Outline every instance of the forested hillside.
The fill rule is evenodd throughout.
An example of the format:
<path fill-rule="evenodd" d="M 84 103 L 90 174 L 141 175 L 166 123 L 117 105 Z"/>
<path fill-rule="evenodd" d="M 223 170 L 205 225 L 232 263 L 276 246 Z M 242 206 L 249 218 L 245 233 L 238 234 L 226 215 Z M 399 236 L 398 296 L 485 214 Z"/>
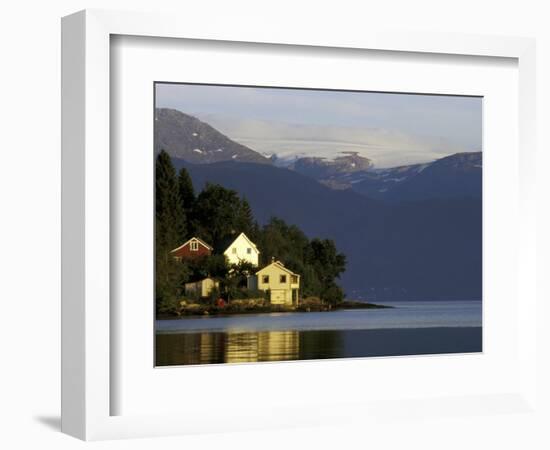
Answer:
<path fill-rule="evenodd" d="M 213 183 L 206 183 L 197 195 L 187 169 L 181 167 L 178 173 L 168 154 L 162 150 L 157 156 L 155 194 L 156 200 L 155 219 L 156 287 L 155 291 L 157 312 L 169 311 L 184 295 L 184 283 L 210 276 L 220 281 L 220 292 L 213 293 L 230 299 L 249 296 L 244 287 L 247 275 L 255 270 L 245 264 L 230 267 L 223 254 L 227 243 L 243 232 L 256 244 L 260 251 L 260 267 L 270 263 L 273 258 L 282 262 L 291 270 L 301 275 L 301 293 L 302 297 L 315 296 L 328 303 L 337 303 L 343 300 L 344 294 L 336 281 L 345 270 L 346 256 L 338 252 L 333 241 L 329 239 L 309 238 L 297 225 L 290 225 L 280 218 L 272 217 L 260 226 L 247 199 L 239 196 L 236 191 Z M 193 236 L 200 238 L 214 247 L 213 255 L 191 261 L 177 261 L 169 253 Z"/>

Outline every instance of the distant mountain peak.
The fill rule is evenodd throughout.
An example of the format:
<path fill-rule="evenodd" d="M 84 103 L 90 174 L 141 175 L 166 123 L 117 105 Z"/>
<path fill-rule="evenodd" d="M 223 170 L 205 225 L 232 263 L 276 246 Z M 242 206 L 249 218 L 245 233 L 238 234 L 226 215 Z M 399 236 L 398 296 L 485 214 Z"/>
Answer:
<path fill-rule="evenodd" d="M 482 152 L 464 152 L 450 155 L 428 163 L 374 170 L 352 185 L 354 190 L 372 198 L 397 201 L 408 200 L 418 200 L 430 198 L 472 197 L 480 198 L 482 194 Z"/>
<path fill-rule="evenodd" d="M 232 140 L 208 124 L 192 116 L 175 109 L 165 108 L 157 108 L 155 112 L 155 153 L 165 150 L 171 157 L 181 159 L 196 164 L 205 164 L 223 161 L 238 161 L 271 164 L 271 160 L 243 145 Z"/>
<path fill-rule="evenodd" d="M 340 152 L 335 158 L 331 159 L 323 157 L 301 157 L 292 162 L 288 167 L 293 170 L 300 173 L 314 178 L 326 185 L 333 188 L 338 189 L 348 188 L 349 184 L 346 179 L 349 175 L 367 171 L 373 167 L 372 161 L 368 158 L 362 156 L 357 152 L 347 152 Z"/>

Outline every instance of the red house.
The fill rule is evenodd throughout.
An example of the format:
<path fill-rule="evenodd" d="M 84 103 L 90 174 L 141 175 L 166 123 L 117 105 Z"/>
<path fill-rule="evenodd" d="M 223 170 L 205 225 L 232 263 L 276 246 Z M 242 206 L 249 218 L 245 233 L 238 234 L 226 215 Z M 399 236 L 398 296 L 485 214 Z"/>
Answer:
<path fill-rule="evenodd" d="M 174 258 L 178 260 L 182 260 L 189 259 L 202 256 L 208 256 L 212 254 L 213 248 L 209 245 L 197 237 L 193 237 L 183 244 L 170 252 Z"/>

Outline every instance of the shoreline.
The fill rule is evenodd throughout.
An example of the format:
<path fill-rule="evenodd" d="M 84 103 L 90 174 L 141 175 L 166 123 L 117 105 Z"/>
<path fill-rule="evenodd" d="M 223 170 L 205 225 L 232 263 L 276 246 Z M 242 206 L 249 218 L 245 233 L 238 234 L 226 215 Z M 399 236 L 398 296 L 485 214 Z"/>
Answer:
<path fill-rule="evenodd" d="M 218 317 L 239 315 L 254 314 L 289 313 L 331 312 L 332 311 L 344 310 L 383 309 L 389 309 L 396 308 L 393 306 L 383 305 L 365 302 L 351 301 L 343 301 L 342 303 L 334 305 L 324 304 L 306 305 L 308 304 L 294 306 L 280 305 L 245 306 L 231 303 L 224 307 L 220 307 L 212 305 L 201 305 L 182 311 L 180 315 L 157 314 L 154 320 L 176 320 L 194 317 Z"/>

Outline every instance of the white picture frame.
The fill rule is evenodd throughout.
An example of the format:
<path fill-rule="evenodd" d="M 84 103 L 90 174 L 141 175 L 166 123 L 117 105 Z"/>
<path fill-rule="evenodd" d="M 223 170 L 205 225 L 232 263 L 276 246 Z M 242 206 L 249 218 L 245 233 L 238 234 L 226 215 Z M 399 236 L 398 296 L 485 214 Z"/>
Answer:
<path fill-rule="evenodd" d="M 438 414 L 490 414 L 506 408 L 522 413 L 536 408 L 536 350 L 535 233 L 535 201 L 533 179 L 535 164 L 535 44 L 532 39 L 448 34 L 426 34 L 377 31 L 340 33 L 328 37 L 321 29 L 284 29 L 264 23 L 251 23 L 249 27 L 234 27 L 222 21 L 206 24 L 194 19 L 169 15 L 87 10 L 63 18 L 62 25 L 62 215 L 62 430 L 66 433 L 87 440 L 156 436 L 215 431 L 227 431 L 327 423 L 361 417 L 392 416 L 391 406 L 381 401 L 293 406 L 277 405 L 277 412 L 266 425 L 267 410 L 256 412 L 251 420 L 242 420 L 245 416 L 236 414 L 229 420 L 209 420 L 184 413 L 162 414 L 111 415 L 112 390 L 116 389 L 111 380 L 111 336 L 116 325 L 111 319 L 110 300 L 111 290 L 110 269 L 111 185 L 110 150 L 111 141 L 110 118 L 111 95 L 110 88 L 110 40 L 112 35 L 172 38 L 266 44 L 279 44 L 338 49 L 363 49 L 384 51 L 510 58 L 518 61 L 519 93 L 518 105 L 519 155 L 519 180 L 516 191 L 519 204 L 518 233 L 513 238 L 518 252 L 512 255 L 517 266 L 517 296 L 522 295 L 517 318 L 517 341 L 520 366 L 515 390 L 487 396 L 474 395 L 457 398 L 435 396 L 412 400 L 405 396 L 398 415 L 437 405 Z M 219 405 L 219 417 L 230 414 L 227 405 Z"/>

